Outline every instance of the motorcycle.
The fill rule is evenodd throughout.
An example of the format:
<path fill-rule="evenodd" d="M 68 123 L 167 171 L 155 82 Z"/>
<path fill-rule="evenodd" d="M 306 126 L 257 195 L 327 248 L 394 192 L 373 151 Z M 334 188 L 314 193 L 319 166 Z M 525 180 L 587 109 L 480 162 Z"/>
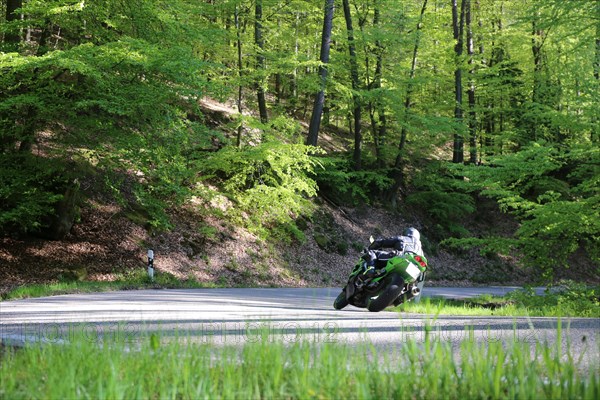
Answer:
<path fill-rule="evenodd" d="M 368 266 L 364 256 L 367 252 L 366 248 L 351 272 L 347 283 L 333 303 L 334 309 L 341 310 L 349 304 L 361 308 L 365 308 L 373 312 L 379 312 L 392 305 L 396 306 L 420 296 L 425 277 L 425 272 L 428 266 L 427 259 L 423 256 L 402 250 L 399 255 L 389 259 L 384 268 L 374 271 Z"/>

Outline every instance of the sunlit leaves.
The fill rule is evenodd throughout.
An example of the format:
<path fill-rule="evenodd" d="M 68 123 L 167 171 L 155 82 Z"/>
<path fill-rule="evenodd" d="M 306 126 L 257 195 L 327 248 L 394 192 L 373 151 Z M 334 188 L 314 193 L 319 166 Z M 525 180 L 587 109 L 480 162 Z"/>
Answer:
<path fill-rule="evenodd" d="M 289 145 L 271 141 L 255 146 L 250 146 L 240 149 L 229 147 L 212 156 L 205 159 L 199 164 L 204 179 L 221 185 L 229 197 L 237 203 L 238 207 L 230 211 L 230 215 L 242 212 L 251 218 L 244 223 L 251 229 L 260 230 L 273 225 L 291 223 L 295 217 L 307 213 L 312 207 L 308 199 L 316 195 L 317 189 L 315 181 L 310 177 L 317 165 L 317 160 L 310 156 L 315 153 L 316 149 L 301 144 Z"/>

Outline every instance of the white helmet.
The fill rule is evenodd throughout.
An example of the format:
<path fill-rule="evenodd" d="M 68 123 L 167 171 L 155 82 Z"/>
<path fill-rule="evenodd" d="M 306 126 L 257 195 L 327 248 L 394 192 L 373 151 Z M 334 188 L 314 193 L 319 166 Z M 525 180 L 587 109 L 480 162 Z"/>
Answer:
<path fill-rule="evenodd" d="M 418 241 L 420 241 L 420 234 L 418 230 L 412 227 L 404 229 L 402 235 L 405 236 L 411 237 Z"/>

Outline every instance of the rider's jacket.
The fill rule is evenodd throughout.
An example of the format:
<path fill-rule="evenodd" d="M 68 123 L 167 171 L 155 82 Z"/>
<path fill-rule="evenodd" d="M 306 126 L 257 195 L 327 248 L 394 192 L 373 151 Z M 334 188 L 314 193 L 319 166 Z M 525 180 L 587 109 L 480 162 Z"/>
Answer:
<path fill-rule="evenodd" d="M 369 246 L 369 250 L 377 250 L 383 248 L 393 248 L 399 256 L 402 251 L 406 252 L 410 252 L 414 253 L 418 255 L 424 256 L 420 240 L 413 237 L 405 236 L 393 236 L 395 237 L 381 238 L 376 240 Z"/>

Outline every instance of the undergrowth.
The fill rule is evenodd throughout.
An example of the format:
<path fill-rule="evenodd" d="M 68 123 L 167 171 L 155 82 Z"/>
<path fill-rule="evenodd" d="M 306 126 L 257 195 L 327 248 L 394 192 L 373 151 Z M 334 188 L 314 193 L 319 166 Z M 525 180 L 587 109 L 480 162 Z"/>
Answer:
<path fill-rule="evenodd" d="M 123 290 L 156 289 L 199 288 L 221 287 L 214 283 L 199 282 L 192 278 L 182 280 L 171 274 L 162 272 L 155 275 L 152 281 L 144 270 L 137 271 L 118 275 L 116 279 L 112 281 L 60 281 L 52 283 L 23 285 L 1 295 L 1 300 L 12 300 L 28 298 L 80 293 L 90 293 Z"/>
<path fill-rule="evenodd" d="M 407 302 L 394 309 L 402 312 L 446 315 L 517 316 L 564 317 L 600 317 L 600 287 L 592 287 L 572 281 L 568 281 L 559 286 L 547 289 L 543 295 L 538 295 L 533 288 L 529 287 L 513 291 L 502 297 L 496 297 L 489 295 L 484 295 L 469 299 L 454 299 L 424 298 L 419 302 Z"/>

